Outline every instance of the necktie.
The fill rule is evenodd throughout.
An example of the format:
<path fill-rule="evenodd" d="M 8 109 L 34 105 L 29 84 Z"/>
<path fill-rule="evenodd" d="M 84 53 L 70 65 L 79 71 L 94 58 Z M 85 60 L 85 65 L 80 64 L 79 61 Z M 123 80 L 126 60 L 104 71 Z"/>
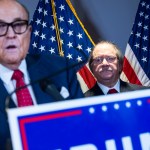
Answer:
<path fill-rule="evenodd" d="M 29 106 L 29 105 L 33 105 L 31 96 L 28 89 L 27 88 L 27 87 L 20 89 L 16 91 L 16 94 L 18 103 L 18 107 Z M 25 84 L 23 78 L 23 73 L 19 70 L 15 70 L 12 76 L 12 79 L 16 80 L 16 89 L 20 88 L 21 87 L 25 86 Z"/>
<path fill-rule="evenodd" d="M 107 94 L 119 93 L 118 92 L 117 90 L 113 88 L 114 89 L 109 89 L 108 93 Z"/>

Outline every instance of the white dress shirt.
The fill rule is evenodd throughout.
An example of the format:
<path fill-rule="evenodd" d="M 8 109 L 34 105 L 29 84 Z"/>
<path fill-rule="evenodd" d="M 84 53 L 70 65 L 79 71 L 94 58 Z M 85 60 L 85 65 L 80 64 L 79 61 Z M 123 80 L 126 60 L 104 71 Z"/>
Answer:
<path fill-rule="evenodd" d="M 14 72 L 14 71 L 7 68 L 0 64 L 0 77 L 3 82 L 3 83 L 9 94 L 11 94 L 16 88 L 16 82 L 15 80 L 11 80 L 12 76 Z M 23 72 L 24 76 L 24 81 L 27 85 L 28 84 L 30 83 L 30 79 L 28 74 L 27 69 L 26 61 L 24 60 L 23 60 L 18 69 Z M 35 94 L 34 96 L 33 90 L 31 86 L 26 87 L 28 88 L 31 95 L 34 106 L 36 103 L 37 105 L 36 101 Z M 16 105 L 17 105 L 17 99 L 15 91 L 11 96 L 11 97 Z"/>
<path fill-rule="evenodd" d="M 104 94 L 107 95 L 107 94 L 109 90 L 110 89 L 114 88 L 115 89 L 119 92 L 117 93 L 120 93 L 120 80 L 118 80 L 114 87 L 109 88 L 104 85 L 103 85 L 98 82 L 97 82 L 99 87 L 100 87 Z"/>

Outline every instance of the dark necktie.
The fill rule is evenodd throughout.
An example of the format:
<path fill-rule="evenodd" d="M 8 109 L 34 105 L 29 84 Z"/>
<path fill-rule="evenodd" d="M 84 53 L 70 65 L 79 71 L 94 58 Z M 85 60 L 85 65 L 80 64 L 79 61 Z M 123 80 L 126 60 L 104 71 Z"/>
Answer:
<path fill-rule="evenodd" d="M 119 93 L 118 92 L 117 90 L 113 88 L 114 89 L 109 89 L 108 93 L 107 94 Z"/>
<path fill-rule="evenodd" d="M 33 105 L 32 99 L 28 89 L 27 87 L 20 89 L 16 91 L 17 100 L 18 104 L 18 107 L 28 106 Z M 16 89 L 20 88 L 21 87 L 25 86 L 25 84 L 23 78 L 23 73 L 19 70 L 15 70 L 12 76 L 12 79 L 16 80 Z"/>

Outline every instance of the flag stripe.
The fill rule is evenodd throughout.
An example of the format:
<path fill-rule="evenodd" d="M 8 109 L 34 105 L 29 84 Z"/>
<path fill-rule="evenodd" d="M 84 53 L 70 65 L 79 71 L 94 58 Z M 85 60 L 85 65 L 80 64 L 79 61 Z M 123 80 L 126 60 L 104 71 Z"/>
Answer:
<path fill-rule="evenodd" d="M 125 76 L 128 78 L 128 81 L 134 84 L 141 84 L 145 86 L 150 86 L 150 25 L 150 1 L 148 0 L 140 0 L 140 1 L 136 15 L 135 20 L 133 25 L 132 30 L 127 46 L 125 54 L 123 68 L 123 72 L 125 75 L 126 76 L 122 75 L 121 77 L 126 81 L 126 79 L 122 77 L 126 77 Z"/>
<path fill-rule="evenodd" d="M 82 77 L 79 73 L 78 71 L 77 74 L 77 79 L 81 82 L 79 82 L 83 93 L 84 93 L 90 89 L 88 87 L 84 80 L 84 78 L 82 78 Z"/>
<path fill-rule="evenodd" d="M 91 73 L 87 66 L 86 65 L 79 70 L 79 74 L 81 75 L 84 81 L 88 88 L 89 89 L 93 87 L 95 85 L 96 81 L 94 77 L 90 75 L 92 74 Z"/>
<path fill-rule="evenodd" d="M 127 47 L 125 56 L 129 56 L 125 58 L 128 59 L 128 63 L 130 59 L 131 60 L 133 61 L 130 61 L 130 64 L 132 68 L 135 68 L 132 70 L 136 75 L 138 81 L 139 79 L 139 82 L 134 80 L 135 81 L 130 83 L 134 83 L 138 84 L 138 83 L 146 86 L 150 85 L 150 81 L 146 74 L 145 73 L 145 72 L 141 66 L 138 60 L 137 59 L 137 58 L 131 48 L 129 44 L 127 44 Z M 133 78 L 134 77 L 130 76 L 128 77 Z M 132 81 L 134 79 L 130 80 Z"/>
<path fill-rule="evenodd" d="M 122 71 L 121 75 L 120 76 L 121 79 L 126 82 L 130 82 L 129 81 L 125 73 L 125 72 Z"/>
<path fill-rule="evenodd" d="M 130 83 L 137 84 L 141 85 L 148 86 L 150 85 L 150 81 L 149 79 L 142 68 L 139 62 L 134 54 L 134 53 L 131 48 L 129 44 L 127 44 L 127 46 L 124 59 L 124 69 L 123 71 L 128 79 Z"/>
<path fill-rule="evenodd" d="M 131 66 L 126 57 L 124 59 L 124 64 L 125 62 L 126 66 L 124 69 L 124 73 L 128 76 L 126 76 L 131 83 L 134 83 L 142 85 L 134 71 L 134 70 Z"/>

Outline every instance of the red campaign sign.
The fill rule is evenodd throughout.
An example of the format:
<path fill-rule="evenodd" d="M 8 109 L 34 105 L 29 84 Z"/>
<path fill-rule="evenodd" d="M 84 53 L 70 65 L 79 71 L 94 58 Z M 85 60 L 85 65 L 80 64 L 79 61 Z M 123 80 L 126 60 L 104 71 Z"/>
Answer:
<path fill-rule="evenodd" d="M 37 106 L 32 106 L 24 108 L 14 109 L 8 110 L 8 115 L 11 134 L 12 141 L 13 145 L 13 149 L 18 150 L 76 150 L 97 150 L 101 149 L 106 150 L 118 150 L 122 149 L 127 150 L 148 150 L 150 146 L 150 103 L 150 90 L 144 90 L 142 91 L 138 91 L 116 94 L 105 96 L 100 96 L 67 101 L 41 105 Z"/>

